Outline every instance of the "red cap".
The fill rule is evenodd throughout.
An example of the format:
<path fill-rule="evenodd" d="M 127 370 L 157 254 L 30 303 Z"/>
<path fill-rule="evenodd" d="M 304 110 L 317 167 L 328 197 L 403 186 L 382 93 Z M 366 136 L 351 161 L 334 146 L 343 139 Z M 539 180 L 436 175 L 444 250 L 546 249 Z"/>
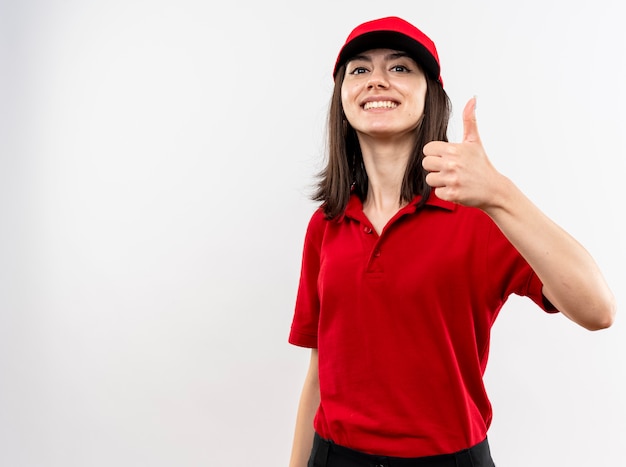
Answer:
<path fill-rule="evenodd" d="M 404 51 L 418 62 L 429 76 L 443 84 L 440 74 L 440 66 L 439 59 L 435 45 L 432 40 L 416 27 L 404 20 L 398 17 L 391 16 L 366 22 L 358 26 L 350 33 L 337 58 L 333 72 L 333 78 L 335 78 L 339 67 L 357 54 L 374 48 L 390 48 Z"/>

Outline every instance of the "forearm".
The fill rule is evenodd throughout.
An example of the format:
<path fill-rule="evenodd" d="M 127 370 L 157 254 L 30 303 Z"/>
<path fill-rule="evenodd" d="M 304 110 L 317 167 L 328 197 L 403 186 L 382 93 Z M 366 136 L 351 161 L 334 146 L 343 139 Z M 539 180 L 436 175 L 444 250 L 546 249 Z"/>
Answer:
<path fill-rule="evenodd" d="M 615 303 L 614 298 L 595 261 L 586 249 L 542 212 L 505 176 L 498 183 L 496 202 L 484 208 L 485 212 L 491 217 L 509 240 L 529 263 L 544 285 L 543 292 L 546 297 L 558 310 L 583 327 L 593 330 L 605 328 L 611 325 L 615 312 Z"/>
<path fill-rule="evenodd" d="M 315 414 L 320 403 L 319 380 L 317 366 L 317 350 L 313 349 L 311 353 L 311 363 L 303 387 L 298 408 L 292 449 L 289 467 L 306 467 L 311 452 L 314 434 L 313 422 Z"/>

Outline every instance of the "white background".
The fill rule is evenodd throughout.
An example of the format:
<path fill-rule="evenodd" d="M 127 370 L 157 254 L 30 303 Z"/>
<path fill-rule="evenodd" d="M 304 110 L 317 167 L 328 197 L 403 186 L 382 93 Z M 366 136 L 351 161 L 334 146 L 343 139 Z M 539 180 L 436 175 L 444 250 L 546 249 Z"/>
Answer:
<path fill-rule="evenodd" d="M 323 160 L 325 119 L 335 56 L 350 30 L 362 21 L 397 14 L 421 27 L 438 45 L 445 85 L 455 107 L 449 137 L 457 141 L 461 132 L 460 110 L 471 95 L 478 95 L 478 127 L 492 161 L 549 215 L 583 243 L 599 263 L 620 305 L 625 299 L 626 228 L 624 222 L 626 36 L 619 1 L 397 1 L 231 2 L 221 4 L 198 0 L 0 1 L 0 465 L 11 467 L 157 466 L 286 466 L 289 454 L 297 402 L 309 352 L 287 344 L 306 224 L 315 206 L 308 197 Z M 620 310 L 613 328 L 592 334 L 560 316 L 547 316 L 527 299 L 512 297 L 495 324 L 486 382 L 496 412 L 490 435 L 494 459 L 502 467 L 623 466 L 626 441 L 626 334 Z"/>

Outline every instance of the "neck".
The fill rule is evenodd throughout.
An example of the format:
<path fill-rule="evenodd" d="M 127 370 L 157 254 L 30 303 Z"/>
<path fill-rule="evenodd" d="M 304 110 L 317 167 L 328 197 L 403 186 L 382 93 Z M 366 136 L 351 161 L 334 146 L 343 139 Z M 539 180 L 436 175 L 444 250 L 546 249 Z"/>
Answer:
<path fill-rule="evenodd" d="M 381 211 L 395 211 L 401 207 L 400 198 L 402 184 L 407 164 L 414 144 L 399 144 L 395 142 L 375 142 L 361 141 L 361 147 L 365 169 L 368 176 L 368 193 L 364 204 L 370 209 Z"/>

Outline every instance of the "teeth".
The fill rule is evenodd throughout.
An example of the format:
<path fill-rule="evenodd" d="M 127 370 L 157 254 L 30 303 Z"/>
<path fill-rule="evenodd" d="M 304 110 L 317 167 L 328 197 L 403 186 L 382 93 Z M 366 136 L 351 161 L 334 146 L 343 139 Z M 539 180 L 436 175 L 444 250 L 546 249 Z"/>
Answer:
<path fill-rule="evenodd" d="M 364 108 L 364 110 L 366 110 L 374 108 L 393 108 L 397 107 L 397 103 L 390 101 L 375 101 L 373 102 L 369 102 L 365 103 Z"/>

